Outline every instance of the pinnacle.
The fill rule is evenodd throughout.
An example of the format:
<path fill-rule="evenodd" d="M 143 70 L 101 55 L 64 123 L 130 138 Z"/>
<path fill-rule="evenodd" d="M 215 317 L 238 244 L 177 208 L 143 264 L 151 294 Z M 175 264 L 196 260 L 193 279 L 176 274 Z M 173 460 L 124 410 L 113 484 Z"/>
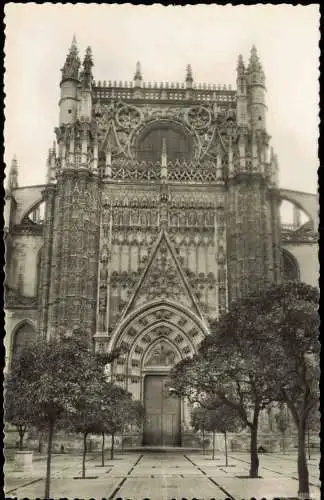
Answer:
<path fill-rule="evenodd" d="M 12 159 L 11 165 L 11 169 L 13 169 L 17 170 L 17 158 L 15 153 Z"/>
<path fill-rule="evenodd" d="M 188 64 L 186 68 L 186 81 L 193 81 L 192 70 L 192 68 L 190 64 Z"/>
<path fill-rule="evenodd" d="M 142 78 L 141 69 L 141 65 L 139 61 L 136 64 L 136 71 L 134 76 L 134 80 L 137 79 L 141 80 Z"/>
<path fill-rule="evenodd" d="M 18 167 L 16 155 L 14 155 L 12 160 L 9 172 L 8 181 L 8 186 L 9 190 L 14 189 L 18 187 Z"/>
<path fill-rule="evenodd" d="M 244 70 L 244 63 L 242 54 L 239 54 L 238 59 L 237 70 Z"/>
<path fill-rule="evenodd" d="M 251 49 L 249 63 L 249 67 L 255 69 L 261 69 L 261 65 L 260 62 L 255 45 L 253 45 Z"/>
<path fill-rule="evenodd" d="M 77 42 L 75 34 L 74 33 L 72 40 L 71 46 L 70 48 L 70 52 L 77 52 L 78 48 L 77 50 Z"/>

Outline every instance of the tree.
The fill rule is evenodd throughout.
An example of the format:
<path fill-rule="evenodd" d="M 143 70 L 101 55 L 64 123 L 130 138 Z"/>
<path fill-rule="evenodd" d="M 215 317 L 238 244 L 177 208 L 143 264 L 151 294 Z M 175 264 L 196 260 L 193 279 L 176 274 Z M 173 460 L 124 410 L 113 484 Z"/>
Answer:
<path fill-rule="evenodd" d="M 298 432 L 298 460 L 299 496 L 303 498 L 309 498 L 309 480 L 306 455 L 306 432 L 308 419 L 318 405 L 319 391 L 319 357 L 320 345 L 318 339 L 319 323 L 318 308 L 319 294 L 317 289 L 300 282 L 289 282 L 271 287 L 256 300 L 256 304 L 259 311 L 255 326 L 255 330 L 263 346 L 262 352 L 256 353 L 264 367 L 264 374 L 268 379 L 268 383 L 277 389 L 278 399 L 286 403 L 290 411 Z"/>
<path fill-rule="evenodd" d="M 23 451 L 23 440 L 30 420 L 27 413 L 30 408 L 29 403 L 26 399 L 26 388 L 23 380 L 20 380 L 15 372 L 11 372 L 7 377 L 5 384 L 5 420 L 15 426 L 19 435 L 19 450 Z"/>
<path fill-rule="evenodd" d="M 320 431 L 321 424 L 320 417 L 320 413 L 319 409 L 314 408 L 314 412 L 313 410 L 308 416 L 307 423 L 307 438 L 308 458 L 310 461 L 311 457 L 311 452 L 310 433 L 313 432 L 317 432 L 319 435 Z"/>
<path fill-rule="evenodd" d="M 200 406 L 196 406 L 192 411 L 191 418 L 191 424 L 195 432 L 199 431 L 199 429 L 202 433 L 203 449 L 203 454 L 205 454 L 205 432 L 207 424 L 208 417 L 206 408 L 204 408 Z"/>
<path fill-rule="evenodd" d="M 101 466 L 104 466 L 105 433 L 110 434 L 112 439 L 110 454 L 112 460 L 114 456 L 114 451 L 115 433 L 123 431 L 125 426 L 131 423 L 140 424 L 144 415 L 144 411 L 143 407 L 139 401 L 132 400 L 132 396 L 122 388 L 112 383 L 106 381 L 100 385 L 95 397 L 93 389 L 91 394 L 92 400 L 91 404 L 93 409 L 95 408 L 95 418 L 91 415 L 86 415 L 93 433 L 100 433 L 102 437 L 101 456 Z"/>
<path fill-rule="evenodd" d="M 219 432 L 224 435 L 225 455 L 225 466 L 228 466 L 227 432 L 233 432 L 239 430 L 242 426 L 241 418 L 236 410 L 225 404 L 220 400 L 215 399 L 213 400 L 208 399 L 202 402 L 203 406 L 193 409 L 192 418 L 191 422 L 194 429 L 202 428 L 213 433 L 213 439 L 212 458 L 214 461 L 215 455 L 215 433 Z"/>
<path fill-rule="evenodd" d="M 192 358 L 186 358 L 176 365 L 171 371 L 171 383 L 178 393 L 192 401 L 197 401 L 201 404 L 205 398 L 219 399 L 239 415 L 244 426 L 249 428 L 251 437 L 250 442 L 250 478 L 258 477 L 259 461 L 258 456 L 257 435 L 260 411 L 273 401 L 275 392 L 263 375 L 262 369 L 255 359 L 253 352 L 257 344 L 251 332 L 253 325 L 253 314 L 249 314 L 246 308 L 246 301 L 236 305 L 231 312 L 221 318 L 217 325 L 217 332 L 206 337 L 200 346 L 199 353 Z"/>
<path fill-rule="evenodd" d="M 29 424 L 41 429 L 47 429 L 48 437 L 45 491 L 45 498 L 49 498 L 50 492 L 50 477 L 52 446 L 54 431 L 66 418 L 69 413 L 73 412 L 84 386 L 94 379 L 95 374 L 103 371 L 103 362 L 94 355 L 89 347 L 90 337 L 80 330 L 76 330 L 69 336 L 65 335 L 48 340 L 39 339 L 37 343 L 28 345 L 14 366 L 9 376 L 19 381 L 24 394 L 26 416 Z M 20 391 L 19 397 L 23 396 Z"/>
<path fill-rule="evenodd" d="M 103 432 L 104 427 L 103 418 L 102 406 L 106 404 L 104 390 L 106 384 L 102 373 L 96 374 L 95 375 L 94 379 L 83 386 L 83 389 L 74 405 L 73 411 L 67 414 L 67 423 L 66 428 L 68 427 L 77 433 L 82 434 L 83 440 L 82 467 L 82 479 L 85 479 L 86 475 L 87 438 L 89 434 L 94 433 Z"/>
<path fill-rule="evenodd" d="M 111 436 L 110 460 L 113 460 L 114 456 L 115 440 L 116 433 L 122 432 L 126 424 L 132 420 L 133 413 L 132 412 L 132 397 L 130 393 L 126 392 L 123 388 L 111 383 L 109 388 L 107 387 L 109 394 L 109 403 L 104 410 L 104 426 L 105 432 Z"/>

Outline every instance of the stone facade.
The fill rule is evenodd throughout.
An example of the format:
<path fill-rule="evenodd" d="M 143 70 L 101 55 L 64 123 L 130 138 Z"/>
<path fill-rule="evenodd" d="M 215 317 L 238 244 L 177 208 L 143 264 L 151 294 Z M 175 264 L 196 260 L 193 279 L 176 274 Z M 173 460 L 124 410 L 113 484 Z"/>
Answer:
<path fill-rule="evenodd" d="M 47 183 L 42 186 L 18 187 L 16 159 L 12 163 L 6 194 L 5 221 L 6 243 L 6 354 L 8 367 L 15 348 L 15 336 L 29 329 L 46 338 L 81 325 L 88 331 L 97 351 L 106 351 L 117 346 L 125 346 L 125 353 L 112 368 L 112 377 L 145 402 L 144 379 L 147 374 L 165 374 L 176 361 L 194 353 L 203 337 L 209 333 L 209 323 L 227 310 L 231 302 L 273 282 L 278 283 L 283 279 L 299 279 L 316 286 L 318 270 L 317 251 L 317 200 L 315 195 L 280 189 L 278 185 L 278 161 L 270 146 L 270 137 L 266 128 L 265 78 L 256 50 L 252 49 L 249 63 L 246 68 L 240 56 L 237 71 L 237 88 L 194 84 L 190 66 L 183 84 L 143 84 L 139 63 L 132 83 L 94 82 L 92 74 L 92 54 L 88 48 L 82 66 L 74 41 L 62 70 L 59 126 L 55 129 L 56 142 L 49 152 L 47 163 Z M 309 216 L 308 223 L 284 227 L 280 223 L 280 202 L 287 199 Z M 181 425 L 186 430 L 189 420 L 189 409 L 182 404 Z"/>

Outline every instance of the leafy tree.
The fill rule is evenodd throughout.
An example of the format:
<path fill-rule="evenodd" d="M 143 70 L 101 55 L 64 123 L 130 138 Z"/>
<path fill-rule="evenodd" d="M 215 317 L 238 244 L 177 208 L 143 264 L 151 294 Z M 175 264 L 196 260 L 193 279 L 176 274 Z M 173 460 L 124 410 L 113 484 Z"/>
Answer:
<path fill-rule="evenodd" d="M 82 467 L 82 478 L 85 479 L 86 475 L 86 465 L 87 443 L 87 439 L 89 434 L 101 432 L 103 428 L 102 415 L 101 409 L 102 405 L 103 387 L 106 384 L 104 378 L 100 372 L 99 376 L 95 376 L 92 381 L 88 381 L 84 384 L 83 389 L 74 405 L 74 409 L 67 414 L 67 422 L 64 428 L 69 428 L 77 433 L 82 434 L 83 440 Z"/>
<path fill-rule="evenodd" d="M 109 394 L 106 401 L 110 403 L 104 407 L 104 431 L 111 436 L 110 460 L 114 459 L 115 440 L 116 433 L 121 433 L 125 427 L 125 425 L 131 421 L 135 414 L 131 394 L 125 391 L 122 387 L 112 384 L 111 383 L 109 388 L 107 387 Z"/>
<path fill-rule="evenodd" d="M 50 478 L 52 445 L 54 432 L 66 418 L 67 414 L 72 413 L 85 385 L 94 380 L 97 373 L 103 370 L 103 360 L 98 360 L 89 348 L 89 337 L 80 330 L 76 330 L 69 336 L 56 337 L 47 341 L 40 339 L 38 343 L 27 346 L 19 359 L 15 364 L 9 377 L 19 381 L 20 387 L 19 397 L 23 397 L 23 401 L 26 403 L 25 410 L 28 423 L 42 430 L 47 429 L 48 437 L 47 458 L 45 488 L 45 498 L 49 498 L 50 490 Z M 6 398 L 10 400 L 10 396 L 7 392 Z"/>
<path fill-rule="evenodd" d="M 171 370 L 171 382 L 179 394 L 186 396 L 192 401 L 197 401 L 201 404 L 204 399 L 208 398 L 220 400 L 238 414 L 242 421 L 243 425 L 248 427 L 251 433 L 250 448 L 250 477 L 258 477 L 259 460 L 258 456 L 257 435 L 260 412 L 274 399 L 275 395 L 272 387 L 268 385 L 259 366 L 255 361 L 253 354 L 255 342 L 250 333 L 250 321 L 244 317 L 245 311 L 243 304 L 242 307 L 237 306 L 234 312 L 226 314 L 218 323 L 217 332 L 206 337 L 202 343 L 198 354 L 191 358 L 184 359 Z M 240 319 L 245 322 L 246 330 L 241 328 Z"/>
<path fill-rule="evenodd" d="M 268 378 L 268 383 L 275 387 L 278 395 L 278 399 L 286 403 L 290 411 L 298 432 L 298 462 L 299 496 L 309 498 L 309 479 L 306 455 L 306 437 L 307 421 L 314 411 L 318 404 L 319 392 L 319 355 L 320 345 L 318 341 L 319 322 L 318 309 L 319 294 L 317 289 L 299 282 L 289 282 L 281 285 L 271 287 L 256 300 L 256 305 L 259 311 L 255 326 L 256 333 L 262 346 L 262 351 L 257 352 L 260 364 L 263 364 L 264 376 Z"/>
<path fill-rule="evenodd" d="M 239 430 L 242 426 L 241 418 L 240 417 L 236 410 L 218 400 L 205 400 L 203 403 L 204 406 L 196 408 L 193 410 L 191 423 L 194 429 L 200 428 L 212 432 L 213 436 L 212 458 L 214 461 L 215 455 L 215 433 L 218 432 L 224 434 L 225 454 L 225 465 L 228 466 L 227 432 L 233 432 Z"/>
<path fill-rule="evenodd" d="M 28 400 L 26 400 L 26 388 L 23 380 L 20 380 L 15 372 L 9 373 L 5 382 L 5 420 L 15 426 L 19 435 L 19 450 L 23 451 L 23 441 L 29 422 L 29 418 L 27 414 L 29 407 Z"/>

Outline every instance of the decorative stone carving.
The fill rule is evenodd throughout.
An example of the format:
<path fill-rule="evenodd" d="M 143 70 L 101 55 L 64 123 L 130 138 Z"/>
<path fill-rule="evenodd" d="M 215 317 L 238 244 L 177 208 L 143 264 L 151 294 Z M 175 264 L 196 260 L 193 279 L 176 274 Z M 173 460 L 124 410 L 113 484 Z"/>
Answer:
<path fill-rule="evenodd" d="M 186 113 L 186 120 L 190 127 L 200 130 L 205 129 L 210 125 L 211 121 L 211 115 L 210 110 L 203 106 L 195 106 L 188 109 Z"/>
<path fill-rule="evenodd" d="M 170 366 L 174 365 L 177 357 L 178 357 L 175 351 L 171 347 L 168 343 L 162 341 L 157 344 L 151 352 L 150 352 L 145 364 L 147 366 Z"/>

